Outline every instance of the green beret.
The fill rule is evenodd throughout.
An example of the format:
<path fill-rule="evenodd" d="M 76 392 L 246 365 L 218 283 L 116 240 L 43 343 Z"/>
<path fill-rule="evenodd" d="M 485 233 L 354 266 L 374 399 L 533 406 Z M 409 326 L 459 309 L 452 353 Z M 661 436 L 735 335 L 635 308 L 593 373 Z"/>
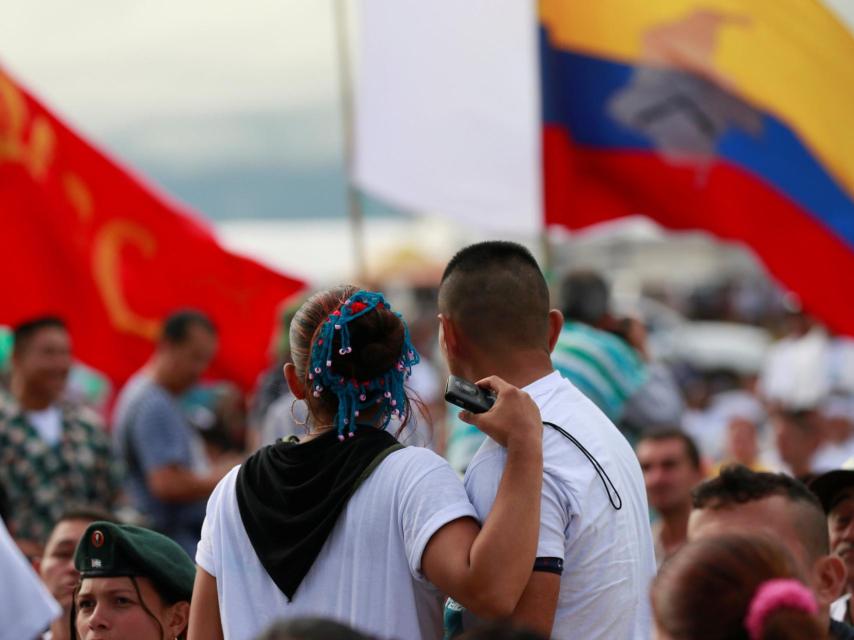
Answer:
<path fill-rule="evenodd" d="M 157 532 L 137 526 L 97 521 L 88 526 L 75 551 L 74 565 L 83 578 L 130 576 L 145 577 L 151 580 L 160 595 L 168 602 L 190 601 L 195 577 L 195 565 L 188 555 L 176 542 Z"/>

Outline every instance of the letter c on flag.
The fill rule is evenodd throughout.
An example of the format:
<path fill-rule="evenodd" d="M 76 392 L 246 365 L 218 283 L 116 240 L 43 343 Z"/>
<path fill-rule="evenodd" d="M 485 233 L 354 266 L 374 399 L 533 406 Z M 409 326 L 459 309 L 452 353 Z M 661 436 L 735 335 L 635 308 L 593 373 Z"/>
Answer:
<path fill-rule="evenodd" d="M 156 248 L 156 241 L 150 232 L 142 226 L 127 220 L 116 220 L 106 223 L 98 232 L 94 243 L 93 260 L 93 274 L 98 289 L 114 327 L 120 331 L 138 336 L 150 340 L 155 340 L 161 327 L 158 320 L 141 316 L 131 309 L 122 289 L 121 276 L 121 252 L 125 246 L 132 245 L 148 258 L 154 255 Z"/>

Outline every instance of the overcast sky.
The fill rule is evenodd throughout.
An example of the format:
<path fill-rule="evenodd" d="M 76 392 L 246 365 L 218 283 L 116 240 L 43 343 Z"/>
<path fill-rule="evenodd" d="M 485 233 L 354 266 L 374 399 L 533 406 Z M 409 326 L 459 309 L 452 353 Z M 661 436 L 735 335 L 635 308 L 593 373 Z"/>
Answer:
<path fill-rule="evenodd" d="M 249 0 L 239 3 L 228 0 L 107 0 L 47 1 L 3 0 L 0 24 L 0 54 L 4 63 L 45 98 L 88 129 L 102 133 L 151 117 L 290 108 L 299 110 L 331 102 L 336 94 L 332 1 L 319 0 Z"/>
<path fill-rule="evenodd" d="M 337 67 L 332 0 L 78 0 L 0 0 L 0 62 L 73 126 L 186 201 L 215 218 L 254 216 L 343 215 L 344 201 Z"/>
<path fill-rule="evenodd" d="M 0 0 L 0 62 L 76 128 L 213 217 L 296 215 L 341 215 L 344 201 L 340 151 L 341 143 L 333 7 L 336 0 L 114 0 Z M 854 0 L 828 0 L 850 24 L 854 26 Z"/>

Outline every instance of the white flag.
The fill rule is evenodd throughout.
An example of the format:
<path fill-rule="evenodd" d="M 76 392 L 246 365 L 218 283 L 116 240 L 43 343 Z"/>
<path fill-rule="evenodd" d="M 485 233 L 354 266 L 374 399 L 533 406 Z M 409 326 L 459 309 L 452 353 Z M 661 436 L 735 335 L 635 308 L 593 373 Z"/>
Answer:
<path fill-rule="evenodd" d="M 354 178 L 360 189 L 412 212 L 443 215 L 484 230 L 534 236 L 542 227 L 540 133 L 536 4 L 531 0 L 363 0 L 356 4 L 358 37 L 355 79 L 355 133 Z"/>

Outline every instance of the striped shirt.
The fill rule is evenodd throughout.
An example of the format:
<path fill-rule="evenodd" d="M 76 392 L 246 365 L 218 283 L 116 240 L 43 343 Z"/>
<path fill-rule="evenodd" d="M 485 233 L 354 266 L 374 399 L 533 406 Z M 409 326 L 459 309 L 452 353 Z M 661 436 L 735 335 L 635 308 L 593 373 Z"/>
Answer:
<path fill-rule="evenodd" d="M 627 400 L 644 384 L 647 378 L 646 366 L 637 353 L 630 345 L 617 336 L 582 323 L 567 322 L 562 330 L 552 355 L 553 364 L 563 377 L 569 380 L 585 395 L 589 398 L 615 423 L 620 420 Z"/>

